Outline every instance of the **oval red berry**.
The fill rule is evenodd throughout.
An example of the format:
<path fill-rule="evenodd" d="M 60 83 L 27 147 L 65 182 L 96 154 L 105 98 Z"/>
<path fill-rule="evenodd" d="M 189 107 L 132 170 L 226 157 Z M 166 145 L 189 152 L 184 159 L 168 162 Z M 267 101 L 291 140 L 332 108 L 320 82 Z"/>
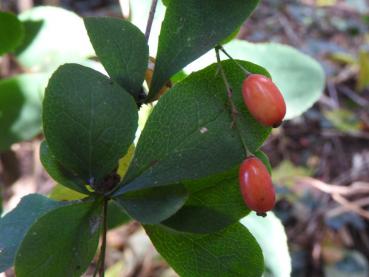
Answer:
<path fill-rule="evenodd" d="M 283 97 L 278 87 L 274 84 L 272 80 L 262 75 L 256 74 L 251 74 L 243 81 L 243 85 L 242 90 L 244 102 L 247 107 L 249 111 L 257 121 L 266 126 L 277 127 L 281 124 L 286 113 L 286 105 Z"/>
<path fill-rule="evenodd" d="M 276 200 L 275 195 L 275 191 L 272 182 L 271 177 L 267 169 L 263 163 L 259 159 L 255 157 L 250 157 L 243 161 L 240 167 L 239 176 L 240 187 L 241 193 L 246 204 L 250 209 L 255 211 L 259 214 L 262 215 L 269 211 L 273 209 Z"/>

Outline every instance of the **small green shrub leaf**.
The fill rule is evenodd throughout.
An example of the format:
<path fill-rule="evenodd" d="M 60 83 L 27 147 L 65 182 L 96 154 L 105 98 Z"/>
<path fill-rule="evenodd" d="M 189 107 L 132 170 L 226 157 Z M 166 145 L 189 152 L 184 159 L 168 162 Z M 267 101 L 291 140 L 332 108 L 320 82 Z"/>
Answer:
<path fill-rule="evenodd" d="M 22 74 L 6 79 L 0 80 L 0 128 L 1 132 L 0 139 L 0 151 L 9 149 L 12 144 L 17 142 L 31 139 L 41 132 L 41 98 L 42 100 L 44 86 L 47 79 L 44 74 Z"/>
<path fill-rule="evenodd" d="M 158 251 L 181 277 L 257 277 L 262 275 L 264 268 L 262 251 L 254 238 L 246 228 L 240 224 L 237 223 L 219 232 L 205 235 L 178 232 L 156 225 L 146 225 L 145 230 Z"/>
<path fill-rule="evenodd" d="M 203 70 L 193 74 L 175 86 L 162 97 L 151 114 L 140 137 L 133 160 L 124 181 L 125 185 L 117 191 L 116 195 L 129 191 L 158 186 L 169 185 L 187 180 L 193 180 L 225 171 L 241 163 L 245 156 L 245 151 L 242 141 L 246 144 L 252 153 L 259 148 L 269 134 L 270 128 L 263 127 L 250 115 L 243 102 L 241 90 L 242 82 L 245 77 L 244 73 L 231 61 L 225 61 L 223 65 L 230 83 L 233 89 L 233 100 L 238 109 L 237 124 L 235 129 L 225 86 L 217 71 L 217 65 L 215 64 Z M 269 74 L 262 68 L 250 63 L 241 62 L 249 71 L 267 75 Z"/>
<path fill-rule="evenodd" d="M 148 62 L 148 47 L 143 33 L 135 26 L 129 22 L 120 19 L 104 17 L 89 17 L 84 19 L 85 25 L 94 48 L 97 54 L 109 75 L 114 80 L 130 93 L 137 99 L 142 86 Z"/>
<path fill-rule="evenodd" d="M 90 201 L 82 203 L 74 203 L 53 210 L 38 219 L 31 227 L 24 238 L 22 243 L 17 253 L 15 264 L 16 275 L 20 277 L 28 277 L 51 276 L 55 277 L 74 276 L 81 276 L 87 268 L 95 254 L 98 244 L 100 231 L 101 213 L 101 206 L 95 202 Z"/>
<path fill-rule="evenodd" d="M 11 267 L 14 263 L 17 251 L 24 237 L 32 224 L 41 216 L 45 214 L 49 211 L 63 205 L 63 203 L 52 200 L 37 194 L 31 194 L 22 198 L 21 201 L 15 209 L 8 213 L 0 219 L 0 273 Z"/>
<path fill-rule="evenodd" d="M 0 11 L 0 42 L 1 40 L 0 47 L 0 56 L 7 52 L 14 50 L 21 42 L 24 36 L 24 28 L 22 24 L 14 14 L 6 12 Z"/>
<path fill-rule="evenodd" d="M 185 1 L 179 0 L 171 0 L 168 4 L 165 17 L 161 29 L 157 57 L 157 61 L 148 99 L 149 101 L 155 98 L 157 93 L 167 80 L 185 66 L 205 53 L 216 45 L 220 41 L 228 37 L 248 17 L 258 4 L 259 0 L 233 0 L 232 2 L 221 0 L 189 0 Z"/>
<path fill-rule="evenodd" d="M 46 142 L 47 141 L 42 141 L 40 148 L 40 159 L 42 164 L 51 177 L 58 183 L 72 190 L 85 194 L 85 195 L 90 193 L 86 188 L 86 183 L 82 180 L 67 170 L 56 160 L 54 155 L 51 152 Z M 60 200 L 74 200 L 72 199 L 57 199 Z"/>
<path fill-rule="evenodd" d="M 154 224 L 159 223 L 168 218 L 179 210 L 183 206 L 187 199 L 188 193 L 183 185 L 171 185 L 173 186 L 151 188 L 133 192 L 129 192 L 114 199 L 129 215 L 144 224 Z"/>
<path fill-rule="evenodd" d="M 174 215 L 162 223 L 167 226 L 176 230 L 194 233 L 209 233 L 218 231 L 228 226 L 237 222 L 243 217 L 247 215 L 249 211 L 242 198 L 239 187 L 238 178 L 238 166 L 226 173 L 219 176 L 217 180 L 215 177 L 210 178 L 206 178 L 209 184 L 205 184 L 205 180 L 187 182 L 186 185 L 190 190 L 195 189 L 196 191 L 191 194 L 185 205 Z M 203 189 L 197 190 L 197 188 L 204 186 Z"/>
<path fill-rule="evenodd" d="M 127 151 L 133 140 L 137 126 L 138 118 L 137 107 L 132 97 L 120 86 L 97 71 L 77 64 L 67 64 L 60 67 L 52 76 L 47 87 L 43 105 L 43 116 L 44 132 L 49 148 L 56 158 L 65 168 L 85 181 L 98 182 L 118 166 L 118 161 Z"/>
<path fill-rule="evenodd" d="M 131 217 L 127 215 L 127 214 L 116 201 L 109 201 L 108 206 L 108 213 L 107 217 L 108 229 L 112 229 L 119 226 L 127 223 L 131 221 Z"/>

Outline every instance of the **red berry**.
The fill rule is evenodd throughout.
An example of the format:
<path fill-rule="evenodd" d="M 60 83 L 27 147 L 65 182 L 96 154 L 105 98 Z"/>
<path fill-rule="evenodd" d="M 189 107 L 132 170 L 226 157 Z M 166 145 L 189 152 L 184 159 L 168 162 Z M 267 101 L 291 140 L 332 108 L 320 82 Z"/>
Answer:
<path fill-rule="evenodd" d="M 272 210 L 275 204 L 275 191 L 272 182 L 271 177 L 267 169 L 263 163 L 259 159 L 255 157 L 251 157 L 244 160 L 240 167 L 239 175 L 240 189 L 244 200 L 247 206 L 252 210 L 256 211 L 258 215 L 265 215 L 266 212 Z"/>
<path fill-rule="evenodd" d="M 256 74 L 251 74 L 243 81 L 243 85 L 242 89 L 244 102 L 250 112 L 257 121 L 266 126 L 277 127 L 281 124 L 286 113 L 286 107 L 284 99 L 280 91 L 277 87 L 272 81 L 272 80 L 262 75 Z"/>

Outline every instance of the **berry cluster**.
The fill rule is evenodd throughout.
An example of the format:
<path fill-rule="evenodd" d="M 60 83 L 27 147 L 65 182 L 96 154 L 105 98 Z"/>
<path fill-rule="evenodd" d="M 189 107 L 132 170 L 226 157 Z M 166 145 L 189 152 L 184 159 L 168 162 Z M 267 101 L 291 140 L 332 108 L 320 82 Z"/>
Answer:
<path fill-rule="evenodd" d="M 272 80 L 262 75 L 256 74 L 251 74 L 243 81 L 242 91 L 244 102 L 250 113 L 257 121 L 266 126 L 274 127 L 278 127 L 282 122 L 286 112 L 286 106 L 282 94 Z M 252 210 L 256 211 L 258 215 L 265 216 L 267 211 L 272 210 L 275 204 L 275 192 L 270 175 L 266 167 L 258 158 L 252 156 L 245 159 L 241 165 L 239 173 L 239 179 L 241 192 L 246 205 Z"/>

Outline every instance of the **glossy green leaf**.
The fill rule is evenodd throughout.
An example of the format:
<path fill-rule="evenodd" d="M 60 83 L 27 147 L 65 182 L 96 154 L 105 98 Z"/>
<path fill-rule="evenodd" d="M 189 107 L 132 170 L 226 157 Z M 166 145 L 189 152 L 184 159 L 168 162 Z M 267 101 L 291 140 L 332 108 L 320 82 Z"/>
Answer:
<path fill-rule="evenodd" d="M 31 139 L 41 131 L 41 102 L 44 86 L 46 79 L 44 74 L 23 74 L 7 79 L 0 80 L 0 128 L 1 132 L 0 139 L 0 150 L 7 150 L 12 144 L 17 142 Z"/>
<path fill-rule="evenodd" d="M 250 212 L 244 202 L 240 192 L 238 180 L 238 166 L 225 174 L 219 175 L 218 179 L 214 178 L 207 178 L 207 183 L 204 188 L 191 194 L 184 207 L 179 210 L 176 214 L 162 223 L 170 228 L 181 231 L 195 233 L 209 233 L 218 231 L 228 226 L 237 222 Z M 204 186 L 205 180 L 201 180 L 186 183 L 189 190 Z"/>
<path fill-rule="evenodd" d="M 261 277 L 264 269 L 262 251 L 254 238 L 247 229 L 240 224 L 237 223 L 223 230 L 216 233 L 204 235 L 177 232 L 157 225 L 146 225 L 145 229 L 151 240 L 158 251 L 181 277 Z"/>
<path fill-rule="evenodd" d="M 64 203 L 57 202 L 37 194 L 30 194 L 30 195 L 23 197 L 17 207 L 0 219 L 0 272 L 4 271 L 13 265 L 17 251 L 24 237 L 32 224 L 40 217 L 49 211 L 61 206 Z"/>
<path fill-rule="evenodd" d="M 24 34 L 24 29 L 22 24 L 14 14 L 6 12 L 0 11 L 0 42 L 1 40 L 0 47 L 0 56 L 7 52 L 14 50 L 21 42 L 23 38 Z"/>
<path fill-rule="evenodd" d="M 129 22 L 117 18 L 99 17 L 89 17 L 84 19 L 85 25 L 94 48 L 97 54 L 109 75 L 113 79 L 130 93 L 137 99 L 143 83 L 148 63 L 148 47 L 143 33 L 135 26 Z"/>
<path fill-rule="evenodd" d="M 90 194 L 86 187 L 86 182 L 85 182 L 69 171 L 67 170 L 58 162 L 53 154 L 50 150 L 46 142 L 47 141 L 42 141 L 40 148 L 40 159 L 42 164 L 50 176 L 58 183 L 74 191 L 85 194 L 83 195 Z M 75 200 L 73 199 L 64 199 L 67 200 Z M 60 198 L 56 200 L 61 200 Z"/>
<path fill-rule="evenodd" d="M 51 276 L 55 277 L 76 276 L 80 276 L 84 273 L 95 254 L 98 244 L 100 231 L 101 211 L 96 202 L 73 203 L 66 206 L 55 209 L 38 219 L 31 227 L 27 233 L 17 253 L 15 264 L 15 270 L 18 277 L 28 277 Z"/>
<path fill-rule="evenodd" d="M 287 107 L 286 119 L 290 119 L 301 114 L 311 107 L 320 97 L 323 92 L 325 84 L 325 74 L 320 64 L 312 58 L 289 46 L 274 43 L 260 44 L 255 44 L 244 41 L 236 40 L 224 46 L 234 58 L 250 61 L 266 68 L 270 73 L 274 81 L 281 91 L 285 99 Z"/>
<path fill-rule="evenodd" d="M 265 267 L 264 277 L 282 277 L 291 276 L 291 259 L 288 248 L 287 237 L 283 226 L 281 222 L 272 212 L 268 212 L 266 218 L 255 215 L 257 213 L 252 213 L 241 220 L 241 224 L 248 228 L 251 233 L 255 238 L 260 246 L 263 252 Z"/>
<path fill-rule="evenodd" d="M 167 8 L 165 18 L 162 25 L 159 41 L 156 66 L 148 98 L 148 101 L 152 100 L 163 85 L 173 75 L 179 71 L 185 66 L 199 57 L 215 46 L 220 41 L 228 37 L 248 17 L 258 4 L 259 0 L 233 0 L 232 2 L 220 0 L 189 0 L 185 1 L 179 0 L 171 0 Z"/>
<path fill-rule="evenodd" d="M 47 87 L 43 107 L 43 116 L 44 132 L 49 148 L 59 162 L 68 170 L 86 181 L 99 182 L 103 177 L 111 172 L 118 164 L 119 159 L 126 153 L 133 140 L 137 126 L 138 116 L 137 107 L 133 99 L 125 90 L 102 74 L 89 68 L 75 64 L 67 64 L 60 67 L 52 76 Z"/>
<path fill-rule="evenodd" d="M 129 215 L 144 224 L 154 224 L 159 223 L 168 218 L 179 210 L 183 206 L 187 199 L 188 193 L 183 185 L 173 185 L 171 186 L 151 188 L 133 192 L 129 192 L 114 199 Z"/>
<path fill-rule="evenodd" d="M 33 8 L 24 12 L 19 15 L 19 19 L 23 22 L 25 29 L 25 37 L 22 44 L 18 48 L 16 52 L 18 61 L 23 66 L 38 71 L 51 71 L 55 69 L 60 65 L 67 62 L 77 62 L 94 55 L 94 52 L 84 27 L 83 21 L 79 16 L 74 13 L 58 7 L 52 7 L 43 6 Z"/>
<path fill-rule="evenodd" d="M 129 223 L 127 222 L 131 221 L 131 217 L 126 214 L 126 213 L 117 202 L 113 201 L 109 201 L 108 206 L 108 215 L 107 219 L 108 229 L 112 229 L 124 224 Z"/>
<path fill-rule="evenodd" d="M 263 127 L 249 114 L 243 102 L 241 90 L 244 74 L 231 60 L 223 63 L 230 83 L 233 88 L 233 100 L 238 109 L 236 129 L 232 123 L 232 115 L 228 100 L 226 89 L 221 77 L 217 73 L 217 65 L 215 64 L 199 72 L 193 74 L 175 86 L 161 98 L 150 116 L 142 133 L 136 149 L 135 155 L 125 179 L 125 183 L 130 183 L 121 188 L 116 194 L 128 191 L 157 186 L 169 185 L 183 181 L 198 179 L 213 174 L 223 172 L 241 163 L 245 156 L 245 151 L 241 138 L 247 145 L 250 151 L 254 151 L 260 147 L 270 132 L 270 128 Z M 268 75 L 264 69 L 253 64 L 241 62 L 250 71 Z"/>

